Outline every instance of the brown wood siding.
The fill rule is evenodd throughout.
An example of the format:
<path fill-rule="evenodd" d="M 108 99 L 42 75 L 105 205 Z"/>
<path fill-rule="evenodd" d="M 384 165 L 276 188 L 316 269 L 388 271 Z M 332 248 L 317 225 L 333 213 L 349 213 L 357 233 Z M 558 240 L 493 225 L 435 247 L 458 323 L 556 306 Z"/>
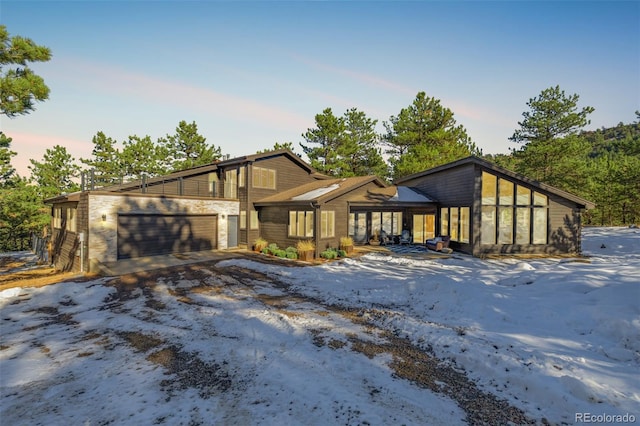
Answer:
<path fill-rule="evenodd" d="M 60 207 L 62 210 L 61 224 L 60 228 L 53 228 L 51 243 L 52 261 L 56 269 L 64 271 L 80 271 L 80 260 L 78 250 L 80 246 L 78 241 L 77 234 L 81 229 L 76 215 L 76 232 L 71 232 L 66 229 L 67 223 L 67 208 L 77 208 L 79 202 L 58 203 L 54 207 Z"/>
<path fill-rule="evenodd" d="M 320 229 L 318 229 L 318 244 L 319 251 L 323 251 L 328 248 L 339 248 L 340 237 L 344 237 L 348 236 L 348 216 L 349 218 L 348 204 L 344 197 L 339 197 L 339 198 L 323 205 L 319 211 L 318 214 L 322 211 L 335 211 L 335 233 L 334 237 L 328 238 L 320 238 Z"/>
<path fill-rule="evenodd" d="M 268 223 L 263 222 L 263 213 L 259 212 L 259 229 L 255 230 L 250 229 L 250 217 L 254 202 L 261 199 L 315 180 L 307 171 L 284 155 L 255 161 L 248 167 L 246 179 L 247 191 L 246 200 L 240 199 L 240 210 L 247 210 L 247 229 L 245 242 L 249 247 L 259 236 L 271 242 L 280 241 L 279 246 L 284 247 L 291 245 L 295 246 L 297 239 L 287 239 L 288 207 L 273 207 L 268 209 L 282 209 L 284 213 L 284 227 L 279 235 L 275 232 L 275 228 L 280 229 L 282 219 L 278 218 L 278 222 Z M 252 167 L 271 169 L 276 170 L 276 189 L 254 188 L 252 184 Z M 267 216 L 270 220 L 276 216 L 270 211 Z"/>
<path fill-rule="evenodd" d="M 435 173 L 402 183 L 403 186 L 415 188 L 425 193 L 434 198 L 443 206 L 472 206 L 474 197 L 475 168 L 473 164 L 468 164 L 457 168 L 445 170 L 439 173 Z"/>
<path fill-rule="evenodd" d="M 270 243 L 276 243 L 279 247 L 284 248 L 291 246 L 296 246 L 297 242 L 305 238 L 288 238 L 288 221 L 289 209 L 288 207 L 272 206 L 268 207 L 262 207 L 259 214 L 261 225 L 261 234 L 264 239 Z"/>
<path fill-rule="evenodd" d="M 549 239 L 548 244 L 552 247 L 555 252 L 566 253 L 579 253 L 581 249 L 581 232 L 580 213 L 576 208 L 575 204 L 569 201 L 554 195 L 549 195 L 549 212 L 548 219 Z"/>
<path fill-rule="evenodd" d="M 210 250 L 217 248 L 217 215 L 177 215 L 155 214 L 138 215 L 118 214 L 117 242 L 118 259 L 130 258 L 159 255 L 163 254 Z"/>

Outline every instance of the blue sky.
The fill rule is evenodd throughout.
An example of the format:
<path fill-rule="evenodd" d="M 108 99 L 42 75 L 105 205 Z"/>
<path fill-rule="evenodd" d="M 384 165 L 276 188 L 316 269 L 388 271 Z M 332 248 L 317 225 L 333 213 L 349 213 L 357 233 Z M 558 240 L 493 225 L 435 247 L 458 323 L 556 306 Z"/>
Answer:
<path fill-rule="evenodd" d="M 594 106 L 589 129 L 635 121 L 634 111 L 640 109 L 640 2 L 631 1 L 544 1 L 280 2 L 188 1 L 27 1 L 1 0 L 0 19 L 11 35 L 22 35 L 51 48 L 53 60 L 32 66 L 51 88 L 50 100 L 38 104 L 35 112 L 15 119 L 1 118 L 1 129 L 13 138 L 12 149 L 19 153 L 13 164 L 21 175 L 28 176 L 29 158 L 41 160 L 46 149 L 61 144 L 76 158 L 91 156 L 92 138 L 99 130 L 121 142 L 131 135 L 161 137 L 173 133 L 180 120 L 194 121 L 208 141 L 234 157 L 272 147 L 275 142 L 303 142 L 301 134 L 315 125 L 314 116 L 329 106 L 337 116 L 354 106 L 381 124 L 410 104 L 421 90 L 453 111 L 456 119 L 485 153 L 504 153 L 517 145 L 509 141 L 530 100 L 548 87 L 559 85 L 569 94 L 580 94 L 580 106 Z"/>

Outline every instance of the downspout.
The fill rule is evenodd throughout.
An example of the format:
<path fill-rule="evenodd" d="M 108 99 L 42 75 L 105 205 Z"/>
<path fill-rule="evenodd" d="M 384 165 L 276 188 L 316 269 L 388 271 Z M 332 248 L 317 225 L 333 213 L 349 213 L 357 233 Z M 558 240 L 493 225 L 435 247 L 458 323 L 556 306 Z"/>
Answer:
<path fill-rule="evenodd" d="M 321 226 L 320 207 L 317 203 L 311 202 L 310 204 L 314 211 L 314 232 L 315 248 L 316 246 L 315 253 L 315 257 L 319 259 L 321 251 L 320 248 L 320 240 Z"/>

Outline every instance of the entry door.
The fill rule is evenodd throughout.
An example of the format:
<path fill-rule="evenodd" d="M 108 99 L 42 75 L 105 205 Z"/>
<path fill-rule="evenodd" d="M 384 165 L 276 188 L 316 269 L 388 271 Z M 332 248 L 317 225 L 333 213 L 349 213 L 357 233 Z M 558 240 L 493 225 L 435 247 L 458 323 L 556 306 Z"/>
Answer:
<path fill-rule="evenodd" d="M 227 221 L 227 232 L 228 248 L 238 247 L 238 215 L 229 215 Z"/>
<path fill-rule="evenodd" d="M 435 237 L 435 214 L 413 214 L 413 242 L 419 244 L 423 244 L 427 240 Z"/>

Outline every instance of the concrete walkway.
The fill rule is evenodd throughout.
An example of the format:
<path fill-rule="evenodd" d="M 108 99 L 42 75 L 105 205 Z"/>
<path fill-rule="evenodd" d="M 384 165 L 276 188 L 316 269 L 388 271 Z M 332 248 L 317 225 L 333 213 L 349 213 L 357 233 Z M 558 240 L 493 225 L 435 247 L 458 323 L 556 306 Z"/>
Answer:
<path fill-rule="evenodd" d="M 123 259 L 113 262 L 99 263 L 92 266 L 92 271 L 95 266 L 95 272 L 101 275 L 108 276 L 115 276 L 146 271 L 151 271 L 167 267 L 183 265 L 201 262 L 222 260 L 231 258 L 240 252 L 246 253 L 246 249 L 237 249 L 235 250 L 219 250 L 195 252 L 173 254 L 127 259 Z"/>

